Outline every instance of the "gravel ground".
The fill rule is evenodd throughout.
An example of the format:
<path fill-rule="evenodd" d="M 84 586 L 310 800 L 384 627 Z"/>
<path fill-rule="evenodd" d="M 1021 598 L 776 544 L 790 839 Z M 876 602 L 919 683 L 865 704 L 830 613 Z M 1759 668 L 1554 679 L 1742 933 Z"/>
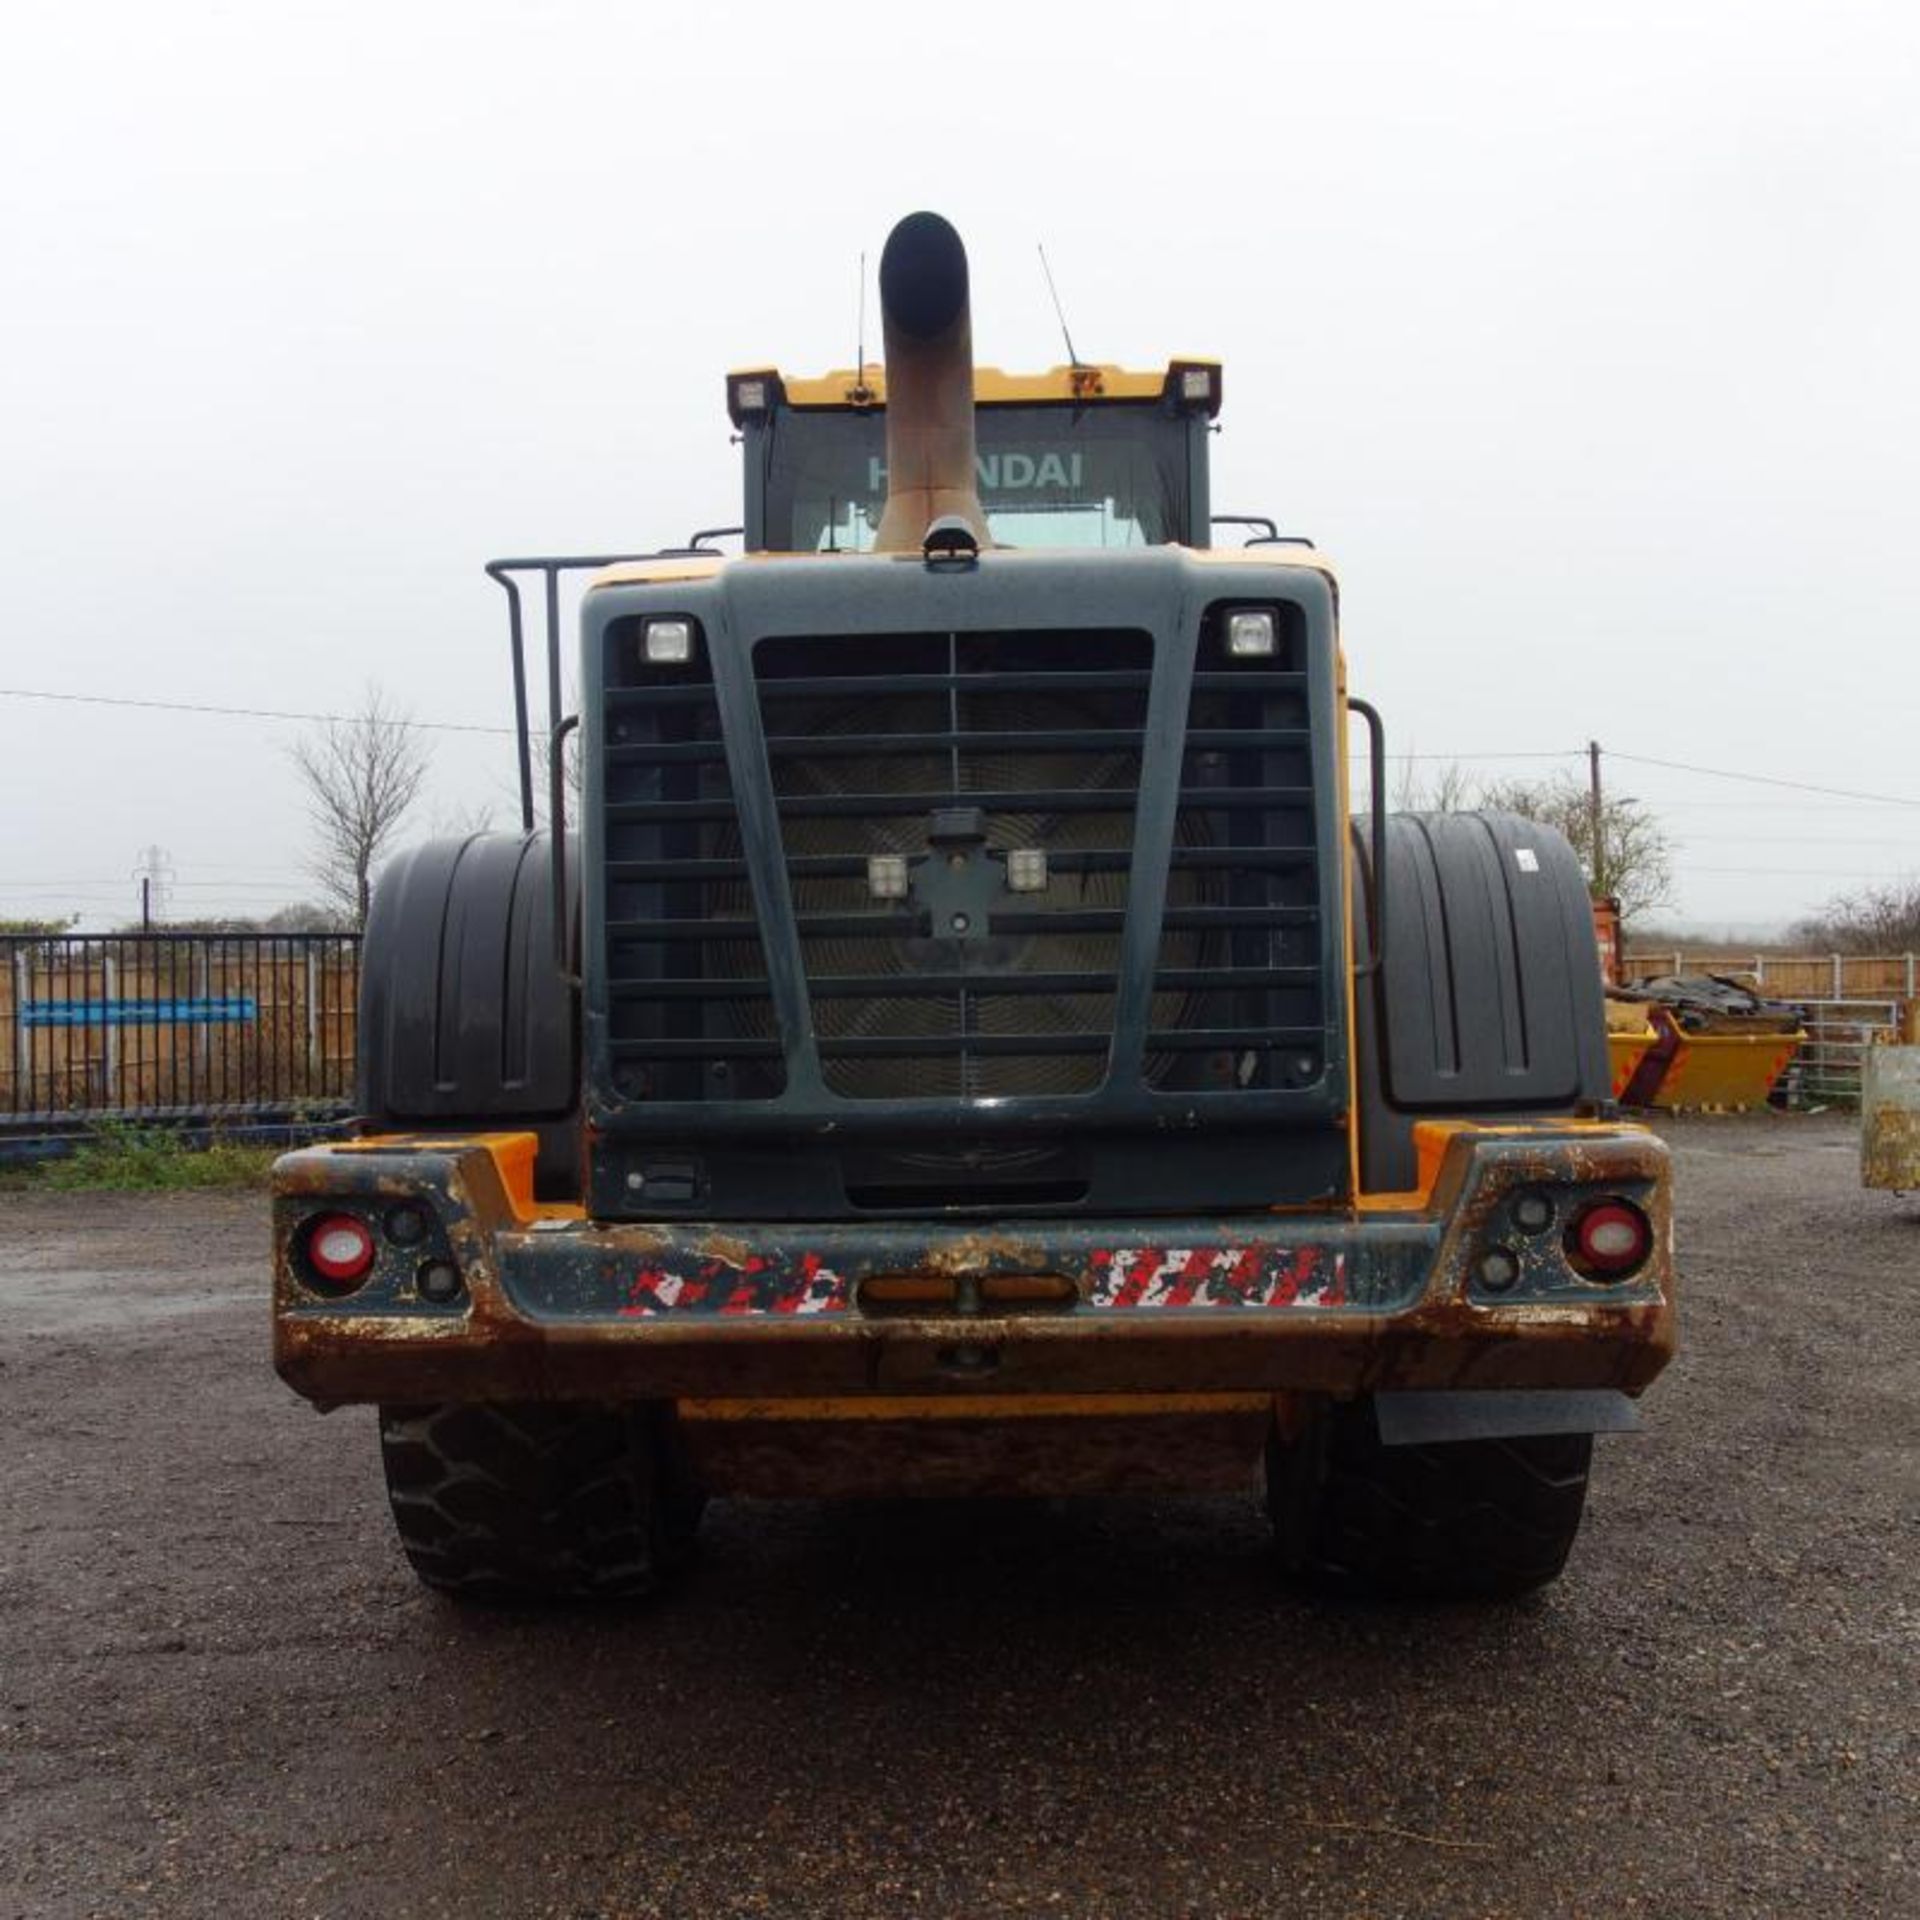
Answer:
<path fill-rule="evenodd" d="M 380 1916 L 1085 1915 L 1884 1915 L 1920 1913 L 1920 1578 L 1916 1568 L 1920 1203 L 1859 1191 L 1849 1121 L 1760 1117 L 1676 1124 L 1686 1297 L 1682 1357 L 1649 1399 L 1647 1434 L 1604 1441 L 1587 1527 L 1565 1579 L 1526 1604 L 1475 1610 L 1329 1605 L 1279 1586 L 1252 1500 L 713 1508 L 698 1573 L 667 1605 L 622 1612 L 464 1616 L 416 1588 L 389 1536 L 370 1412 L 315 1416 L 267 1368 L 264 1210 L 253 1196 L 0 1198 L 0 1916 Z"/>

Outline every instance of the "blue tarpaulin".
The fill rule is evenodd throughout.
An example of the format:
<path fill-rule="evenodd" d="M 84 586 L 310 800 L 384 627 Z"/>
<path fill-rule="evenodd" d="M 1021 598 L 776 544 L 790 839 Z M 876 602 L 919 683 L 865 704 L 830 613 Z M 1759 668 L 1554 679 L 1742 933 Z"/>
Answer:
<path fill-rule="evenodd" d="M 18 1019 L 23 1026 L 44 1028 L 182 1024 L 199 1025 L 250 1023 L 257 1019 L 257 1002 L 251 994 L 184 999 L 112 999 L 90 1000 L 54 999 L 28 1002 L 19 1009 Z"/>

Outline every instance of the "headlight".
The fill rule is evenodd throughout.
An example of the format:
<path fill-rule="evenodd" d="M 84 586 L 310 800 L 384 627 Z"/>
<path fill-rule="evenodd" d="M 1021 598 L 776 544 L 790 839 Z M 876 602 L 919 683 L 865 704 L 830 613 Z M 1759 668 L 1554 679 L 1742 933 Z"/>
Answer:
<path fill-rule="evenodd" d="M 1229 612 L 1226 629 L 1227 652 L 1231 657 L 1245 659 L 1270 657 L 1275 653 L 1277 642 L 1277 620 L 1272 609 L 1241 609 Z"/>
<path fill-rule="evenodd" d="M 643 650 L 647 664 L 658 666 L 690 664 L 693 656 L 693 622 L 684 618 L 656 618 L 647 620 L 644 631 Z"/>

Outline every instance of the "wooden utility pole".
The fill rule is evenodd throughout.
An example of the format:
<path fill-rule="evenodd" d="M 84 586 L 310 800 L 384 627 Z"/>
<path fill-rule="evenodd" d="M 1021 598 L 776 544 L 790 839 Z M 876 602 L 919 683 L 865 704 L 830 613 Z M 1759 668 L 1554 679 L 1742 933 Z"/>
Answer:
<path fill-rule="evenodd" d="M 1607 883 L 1605 858 L 1603 794 L 1600 744 L 1596 741 L 1589 741 L 1590 776 L 1590 830 L 1593 891 L 1597 894 L 1611 894 L 1613 890 Z"/>

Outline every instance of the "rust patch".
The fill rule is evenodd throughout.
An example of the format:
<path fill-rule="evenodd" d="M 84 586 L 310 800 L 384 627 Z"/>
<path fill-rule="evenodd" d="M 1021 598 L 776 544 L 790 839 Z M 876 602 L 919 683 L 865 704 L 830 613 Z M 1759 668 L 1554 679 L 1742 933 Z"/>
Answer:
<path fill-rule="evenodd" d="M 485 1148 L 451 1141 L 345 1155 L 321 1148 L 285 1157 L 276 1169 L 276 1363 L 293 1386 L 317 1401 L 956 1393 L 956 1342 L 995 1393 L 1362 1393 L 1389 1386 L 1646 1386 L 1674 1348 L 1671 1205 L 1664 1147 L 1638 1129 L 1519 1126 L 1450 1133 L 1428 1204 L 1394 1217 L 1259 1221 L 1252 1242 L 1247 1219 L 1169 1222 L 1158 1244 L 1098 1239 L 1086 1222 L 945 1235 L 937 1224 L 748 1229 L 739 1235 L 647 1225 L 520 1226 Z M 1503 1302 L 1474 1293 L 1470 1271 L 1518 1184 L 1536 1183 L 1562 1194 L 1581 1181 L 1635 1192 L 1656 1227 L 1656 1256 L 1630 1284 L 1605 1290 L 1563 1276 L 1554 1289 Z M 315 1298 L 292 1269 L 289 1240 L 313 1202 L 355 1198 L 382 1205 L 405 1196 L 430 1204 L 468 1285 L 463 1307 L 434 1312 L 402 1299 L 383 1311 Z M 1060 1311 L 990 1311 L 969 1319 L 936 1310 L 869 1318 L 849 1310 L 857 1284 L 877 1274 L 948 1276 L 953 1287 L 1036 1272 L 1067 1273 L 1083 1296 Z"/>
<path fill-rule="evenodd" d="M 1005 1234 L 982 1231 L 958 1234 L 927 1249 L 926 1270 L 957 1278 L 984 1275 L 997 1269 L 1030 1270 L 1046 1267 L 1046 1257 L 1033 1243 Z"/>
<path fill-rule="evenodd" d="M 1006 1496 L 1110 1492 L 1223 1491 L 1255 1487 L 1272 1412 L 1262 1400 L 1248 1409 L 1105 1415 L 883 1419 L 867 1421 L 683 1421 L 681 1427 L 696 1474 L 714 1492 L 770 1497 Z"/>
<path fill-rule="evenodd" d="M 1862 1152 L 1862 1180 L 1867 1187 L 1902 1192 L 1920 1190 L 1920 1114 L 1890 1105 L 1883 1105 L 1863 1115 Z"/>

